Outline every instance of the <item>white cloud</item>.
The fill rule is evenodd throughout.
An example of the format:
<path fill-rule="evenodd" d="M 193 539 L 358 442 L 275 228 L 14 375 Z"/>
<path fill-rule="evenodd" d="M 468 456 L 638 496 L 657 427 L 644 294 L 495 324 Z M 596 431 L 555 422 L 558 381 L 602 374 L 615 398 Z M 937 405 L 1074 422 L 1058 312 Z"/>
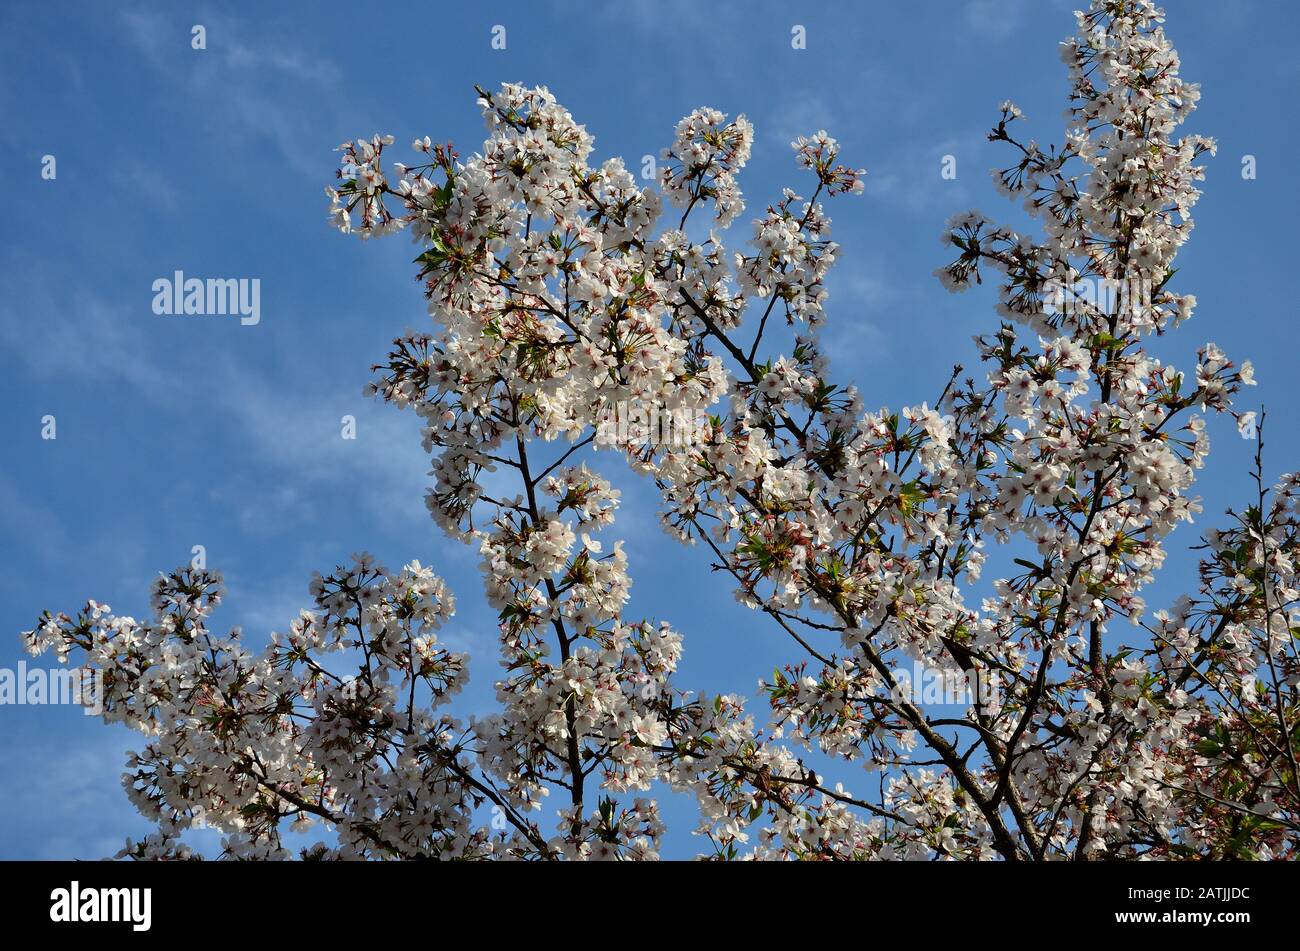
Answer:
<path fill-rule="evenodd" d="M 304 175 L 319 175 L 319 164 L 304 144 L 319 138 L 291 96 L 284 95 L 285 89 L 309 87 L 318 90 L 332 89 L 340 82 L 340 70 L 317 51 L 309 53 L 285 45 L 286 29 L 271 30 L 265 22 L 252 29 L 241 20 L 206 11 L 198 16 L 206 30 L 206 49 L 191 49 L 191 23 L 158 11 L 126 11 L 122 16 L 128 37 L 157 71 L 188 87 L 188 108 L 205 111 L 210 127 L 230 123 L 247 136 L 269 140 L 287 164 Z"/>
<path fill-rule="evenodd" d="M 963 18 L 968 28 L 987 37 L 1004 38 L 1015 32 L 1023 24 L 1026 7 L 1026 0 L 968 0 L 963 11 Z"/>
<path fill-rule="evenodd" d="M 63 743 L 58 751 L 52 753 L 45 733 L 16 737 L 8 729 L 9 739 L 3 749 L 5 768 L 0 775 L 0 803 L 8 817 L 35 817 L 29 841 L 11 841 L 8 835 L 0 849 L 0 858 L 22 858 L 42 860 L 108 858 L 123 846 L 129 833 L 138 837 L 147 826 L 127 800 L 120 784 L 128 750 L 143 748 L 146 739 L 119 727 L 107 732 L 101 724 L 69 708 L 58 712 L 82 721 L 74 725 L 93 732 L 76 744 Z"/>

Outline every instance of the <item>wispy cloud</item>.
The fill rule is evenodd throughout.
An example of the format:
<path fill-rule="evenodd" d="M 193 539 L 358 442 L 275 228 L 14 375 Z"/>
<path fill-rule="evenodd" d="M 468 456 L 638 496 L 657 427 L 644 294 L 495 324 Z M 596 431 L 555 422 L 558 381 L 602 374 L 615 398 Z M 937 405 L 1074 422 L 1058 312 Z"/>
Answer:
<path fill-rule="evenodd" d="M 430 523 L 422 499 L 430 463 L 419 443 L 419 418 L 363 397 L 359 386 L 342 384 L 294 361 L 260 373 L 241 364 L 228 351 L 176 358 L 177 341 L 153 332 L 160 318 L 137 314 L 102 302 L 90 289 L 62 284 L 33 262 L 29 280 L 0 304 L 0 338 L 11 370 L 37 382 L 57 378 L 74 387 L 118 386 L 129 405 L 143 404 L 159 414 L 176 413 L 176 394 L 200 395 L 205 417 L 220 430 L 208 433 L 230 446 L 244 463 L 212 490 L 212 500 L 230 506 L 246 529 L 269 532 L 296 522 L 331 521 L 310 499 L 322 485 L 346 494 L 359 509 L 384 526 Z M 344 439 L 343 416 L 355 418 L 355 439 Z M 261 333 L 261 329 L 232 326 L 231 333 Z"/>
<path fill-rule="evenodd" d="M 0 301 L 0 340 L 11 361 L 36 378 L 47 379 L 54 375 L 71 383 L 93 378 L 124 384 L 160 399 L 161 375 L 149 365 L 143 338 L 120 309 L 109 306 L 84 289 L 65 290 L 55 279 L 31 279 L 32 271 L 26 271 L 29 279 Z M 29 260 L 23 263 L 43 271 L 37 263 Z"/>
<path fill-rule="evenodd" d="M 191 48 L 191 23 L 173 12 L 151 9 L 124 11 L 122 20 L 128 41 L 143 54 L 152 67 L 186 89 L 187 109 L 203 109 L 210 117 L 210 125 L 230 124 L 244 133 L 272 142 L 284 160 L 303 174 L 317 174 L 320 170 L 303 143 L 311 140 L 314 132 L 297 103 L 305 89 L 312 92 L 311 101 L 329 101 L 319 94 L 337 88 L 341 75 L 339 68 L 318 54 L 291 47 L 285 38 L 294 35 L 286 29 L 268 31 L 264 23 L 255 29 L 241 20 L 210 10 L 193 15 L 205 29 L 205 50 Z"/>
<path fill-rule="evenodd" d="M 120 777 L 124 769 L 127 750 L 142 748 L 144 739 L 120 727 L 109 731 L 76 709 L 44 707 L 27 709 L 46 714 L 54 709 L 61 718 L 75 719 L 85 738 L 73 744 L 64 743 L 53 754 L 44 733 L 12 722 L 16 708 L 5 708 L 7 741 L 0 748 L 6 768 L 0 773 L 0 807 L 9 816 L 40 816 L 37 830 L 29 836 L 20 823 L 10 824 L 0 842 L 0 859 L 22 858 L 43 860 L 109 858 L 125 844 L 126 834 L 139 835 L 148 828 L 122 793 Z"/>
<path fill-rule="evenodd" d="M 968 0 L 962 14 L 965 25 L 970 30 L 990 38 L 1005 38 L 1018 30 L 1023 24 L 1028 0 Z"/>

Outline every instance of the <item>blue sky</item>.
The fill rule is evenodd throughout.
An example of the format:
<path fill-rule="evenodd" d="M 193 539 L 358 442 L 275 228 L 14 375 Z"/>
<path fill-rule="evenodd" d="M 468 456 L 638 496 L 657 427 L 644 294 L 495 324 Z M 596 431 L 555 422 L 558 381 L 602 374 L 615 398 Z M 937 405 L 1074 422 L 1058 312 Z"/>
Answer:
<path fill-rule="evenodd" d="M 416 557 L 446 576 L 461 606 L 446 639 L 473 655 L 466 709 L 486 709 L 495 675 L 494 614 L 484 606 L 475 552 L 440 535 L 421 504 L 426 470 L 415 417 L 361 398 L 361 389 L 395 333 L 428 321 L 405 241 L 347 241 L 326 226 L 325 196 L 338 142 L 377 131 L 447 140 L 473 152 L 484 138 L 472 84 L 546 84 L 596 137 L 596 158 L 659 153 L 678 118 L 701 104 L 750 116 L 758 135 L 742 184 L 753 212 L 798 178 L 787 143 L 823 127 L 841 140 L 843 160 L 868 169 L 866 196 L 831 203 L 841 254 L 829 288 L 835 377 L 860 384 L 869 406 L 932 402 L 953 362 L 973 363 L 971 336 L 997 326 L 987 290 L 950 297 L 930 274 L 948 255 L 936 240 L 948 215 L 976 206 L 996 219 L 1019 221 L 1018 210 L 994 194 L 987 171 L 1007 156 L 983 139 L 1003 98 L 1018 102 L 1039 142 L 1060 142 L 1067 86 L 1055 45 L 1072 31 L 1075 0 L 934 0 L 910 4 L 506 3 L 384 8 L 342 4 L 41 4 L 9 9 L 0 43 L 0 138 L 8 161 L 6 215 L 15 232 L 0 248 L 0 434 L 0 668 L 23 660 L 17 637 L 46 608 L 72 611 L 93 596 L 123 613 L 146 616 L 148 581 L 202 544 L 230 589 L 218 623 L 242 626 L 255 644 L 308 604 L 307 579 L 366 548 L 392 567 Z M 1178 290 L 1199 296 L 1196 317 L 1156 349 L 1184 369 L 1207 339 L 1255 363 L 1260 385 L 1247 396 L 1268 406 L 1268 477 L 1295 467 L 1300 430 L 1292 389 L 1297 348 L 1291 234 L 1283 216 L 1297 207 L 1295 5 L 1254 0 L 1168 0 L 1168 30 L 1203 98 L 1187 129 L 1218 137 L 1192 239 L 1179 257 Z M 0 858 L 100 858 L 147 829 L 121 793 L 119 772 L 137 736 L 62 707 L 0 707 Z M 627 540 L 634 585 L 630 615 L 664 617 L 687 636 L 682 685 L 752 695 L 758 678 L 792 657 L 778 629 L 736 605 L 699 550 L 683 550 L 657 528 L 653 486 L 626 472 L 617 532 Z M 182 269 L 189 276 L 260 278 L 261 323 L 153 314 L 152 282 Z M 1229 420 L 1211 420 L 1212 460 L 1198 483 L 1209 525 L 1228 504 L 1245 503 L 1253 444 L 1238 439 Z M 1192 582 L 1186 529 L 1174 535 L 1166 577 L 1147 599 L 1154 609 Z M 688 810 L 675 804 L 669 854 L 692 854 Z M 355 442 L 338 437 L 344 413 L 359 421 Z M 790 49 L 792 25 L 806 26 L 808 50 Z M 192 25 L 206 26 L 207 50 L 190 49 Z M 507 50 L 489 48 L 493 25 L 507 27 Z M 939 177 L 944 154 L 957 157 L 957 180 Z M 41 418 L 56 416 L 58 439 L 41 440 Z M 1257 157 L 1258 179 L 1241 179 L 1244 154 Z M 45 154 L 57 157 L 57 179 L 40 177 Z M 731 240 L 749 236 L 746 214 Z"/>

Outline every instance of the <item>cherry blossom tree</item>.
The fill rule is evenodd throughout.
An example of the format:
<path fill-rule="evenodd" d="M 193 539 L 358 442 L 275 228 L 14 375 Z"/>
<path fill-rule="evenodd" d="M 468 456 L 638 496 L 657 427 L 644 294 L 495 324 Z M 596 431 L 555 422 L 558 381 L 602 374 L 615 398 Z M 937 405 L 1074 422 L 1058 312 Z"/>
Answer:
<path fill-rule="evenodd" d="M 1175 134 L 1197 101 L 1150 0 L 1095 0 L 1061 53 L 1072 80 L 1068 129 L 1059 148 L 1018 137 L 1025 117 L 1008 101 L 990 134 L 1013 158 L 994 178 L 1041 226 L 1036 238 L 971 212 L 953 218 L 942 240 L 955 259 L 935 273 L 951 291 L 995 283 L 1001 324 L 977 339 L 982 373 L 955 371 L 930 404 L 870 410 L 860 389 L 834 380 L 820 333 L 828 318 L 826 280 L 837 254 L 824 201 L 862 192 L 863 178 L 824 131 L 792 143 L 805 184 L 772 200 L 736 252 L 723 242 L 747 207 L 738 182 L 754 141 L 750 122 L 702 107 L 680 121 L 654 183 L 640 184 L 617 157 L 593 165 L 593 137 L 543 88 L 477 89 L 488 138 L 472 157 L 421 138 L 412 164 L 391 162 L 392 136 L 346 143 L 330 197 L 332 224 L 364 239 L 405 231 L 415 243 L 432 326 L 397 338 L 370 390 L 420 417 L 433 468 L 427 507 L 445 533 L 478 547 L 487 600 L 499 614 L 498 713 L 464 721 L 449 711 L 470 662 L 436 640 L 454 602 L 440 579 L 416 561 L 394 573 L 366 555 L 311 582 L 315 604 L 259 652 L 208 627 L 223 590 L 217 573 L 185 567 L 155 583 L 152 620 L 117 616 L 93 600 L 77 616 L 44 614 L 27 643 L 104 674 L 106 720 L 127 722 L 150 738 L 126 777 L 129 795 L 158 831 L 121 854 L 144 858 L 192 856 L 181 836 L 196 822 L 223 830 L 223 856 L 287 857 L 282 830 L 322 823 L 332 834 L 303 858 L 657 858 L 664 832 L 652 785 L 695 796 L 704 855 L 720 858 L 1294 858 L 1300 838 L 1297 551 L 1300 475 L 1266 487 L 1260 440 L 1251 505 L 1205 539 L 1198 592 L 1149 615 L 1142 595 L 1166 557 L 1165 537 L 1200 510 L 1189 490 L 1210 449 L 1200 412 L 1228 413 L 1252 369 L 1206 343 L 1190 378 L 1145 348 L 1191 318 L 1196 299 L 1175 289 L 1173 258 L 1188 236 L 1209 138 Z M 789 634 L 791 662 L 762 683 L 758 703 L 677 683 L 684 638 L 664 620 L 628 618 L 629 566 L 613 526 L 620 493 L 586 464 L 592 452 L 617 453 L 661 490 L 663 526 L 684 543 L 704 545 L 740 600 Z M 940 712 L 908 691 L 903 672 L 916 666 L 1001 687 L 956 713 Z M 830 759 L 859 779 L 831 782 L 806 762 Z M 691 424 L 680 439 L 644 422 L 655 415 Z"/>

